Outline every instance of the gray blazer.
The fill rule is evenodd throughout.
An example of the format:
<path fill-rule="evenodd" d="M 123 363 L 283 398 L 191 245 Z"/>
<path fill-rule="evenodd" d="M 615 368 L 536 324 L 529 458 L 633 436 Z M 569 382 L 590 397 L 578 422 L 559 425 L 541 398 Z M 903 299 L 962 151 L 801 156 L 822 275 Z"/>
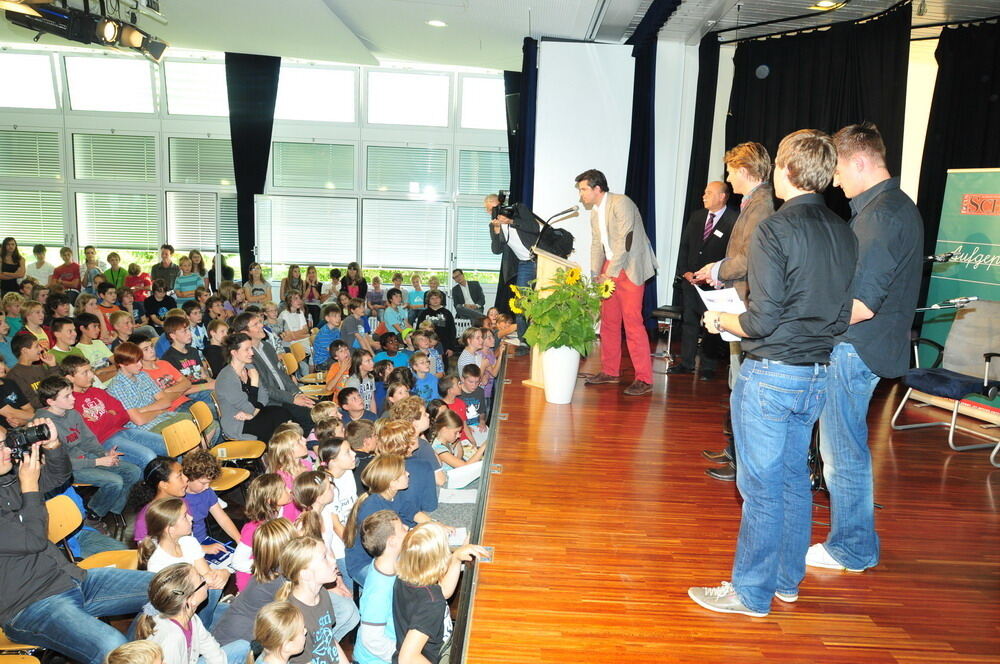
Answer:
<path fill-rule="evenodd" d="M 641 285 L 657 273 L 657 264 L 654 252 L 644 229 L 641 216 L 635 204 L 626 195 L 607 193 L 606 215 L 609 244 L 614 255 L 606 273 L 616 276 L 623 270 L 634 284 Z M 594 207 L 591 211 L 592 242 L 591 253 L 591 271 L 593 275 L 600 275 L 606 259 L 599 226 L 597 211 Z"/>
<path fill-rule="evenodd" d="M 284 405 L 292 404 L 295 396 L 301 392 L 285 371 L 283 362 L 279 359 L 275 350 L 267 341 L 262 341 L 259 345 L 254 347 L 253 365 L 257 370 L 260 377 L 260 386 L 266 388 L 272 402 L 277 404 Z M 261 356 L 263 354 L 267 355 L 267 359 L 276 370 L 280 378 L 280 383 L 275 377 Z"/>
<path fill-rule="evenodd" d="M 216 380 L 215 394 L 219 405 L 219 419 L 224 435 L 230 439 L 252 439 L 253 437 L 243 433 L 244 422 L 235 418 L 237 412 L 252 414 L 255 408 L 243 390 L 241 381 L 229 363 L 220 372 Z M 268 405 L 270 396 L 261 374 L 258 390 L 258 399 L 261 404 Z"/>

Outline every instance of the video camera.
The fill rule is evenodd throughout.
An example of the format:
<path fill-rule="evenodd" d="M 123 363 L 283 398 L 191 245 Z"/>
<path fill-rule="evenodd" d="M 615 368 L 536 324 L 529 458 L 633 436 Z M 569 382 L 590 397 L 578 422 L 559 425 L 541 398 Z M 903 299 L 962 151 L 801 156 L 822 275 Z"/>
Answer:
<path fill-rule="evenodd" d="M 500 215 L 513 219 L 517 210 L 517 204 L 513 202 L 507 202 L 509 198 L 509 190 L 500 190 L 497 195 L 498 203 L 493 209 L 491 213 L 491 220 L 496 220 Z"/>
<path fill-rule="evenodd" d="M 31 447 L 36 443 L 43 441 L 49 440 L 51 436 L 50 427 L 46 424 L 17 428 L 9 430 L 3 444 L 11 451 L 11 463 L 20 463 L 23 459 L 25 455 L 30 454 Z"/>

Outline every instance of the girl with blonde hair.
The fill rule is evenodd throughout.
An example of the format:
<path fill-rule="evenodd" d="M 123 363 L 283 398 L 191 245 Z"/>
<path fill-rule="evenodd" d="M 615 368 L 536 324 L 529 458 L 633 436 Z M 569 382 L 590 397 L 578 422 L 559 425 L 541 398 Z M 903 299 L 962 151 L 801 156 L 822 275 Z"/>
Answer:
<path fill-rule="evenodd" d="M 261 647 L 262 651 L 255 661 L 258 664 L 288 664 L 292 656 L 302 653 L 306 644 L 306 636 L 305 619 L 301 611 L 291 603 L 286 601 L 279 601 L 268 604 L 262 608 L 255 618 L 253 629 L 254 641 Z M 247 664 L 255 660 L 247 658 Z"/>
<path fill-rule="evenodd" d="M 292 498 L 281 476 L 273 473 L 266 473 L 253 479 L 248 487 L 244 510 L 247 522 L 240 531 L 240 539 L 233 556 L 233 566 L 236 571 L 236 583 L 238 590 L 243 591 L 250 580 L 254 562 L 253 548 L 254 534 L 264 523 L 282 516 L 282 508 L 291 502 Z"/>
<path fill-rule="evenodd" d="M 287 544 L 279 559 L 280 571 L 286 582 L 275 594 L 276 601 L 287 601 L 298 609 L 303 615 L 306 635 L 304 648 L 300 655 L 293 657 L 290 661 L 297 664 L 335 664 L 348 661 L 336 640 L 334 625 L 339 627 L 330 594 L 324 586 L 337 580 L 336 564 L 330 551 L 319 539 L 304 537 L 292 540 Z"/>
<path fill-rule="evenodd" d="M 277 427 L 269 442 L 266 464 L 267 472 L 279 475 L 290 492 L 293 487 L 295 478 L 302 473 L 313 469 L 306 440 L 300 427 L 294 423 L 283 423 Z M 292 521 L 296 521 L 301 511 L 292 501 L 284 506 L 282 515 Z"/>
<path fill-rule="evenodd" d="M 425 660 L 434 664 L 446 659 L 450 649 L 451 621 L 447 603 L 457 587 L 462 564 L 488 554 L 483 547 L 467 543 L 452 552 L 449 547 L 447 530 L 436 522 L 419 524 L 409 531 L 403 540 L 402 549 L 396 565 L 397 577 L 393 592 L 393 606 L 394 626 L 398 648 L 398 660 L 401 664 Z"/>
<path fill-rule="evenodd" d="M 163 650 L 157 643 L 147 640 L 139 640 L 123 644 L 108 654 L 105 660 L 105 664 L 163 664 Z"/>

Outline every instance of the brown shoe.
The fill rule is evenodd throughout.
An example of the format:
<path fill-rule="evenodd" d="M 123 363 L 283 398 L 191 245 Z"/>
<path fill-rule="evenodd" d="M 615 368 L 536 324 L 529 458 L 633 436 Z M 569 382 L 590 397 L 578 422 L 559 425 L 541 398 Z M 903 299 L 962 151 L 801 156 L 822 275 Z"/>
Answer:
<path fill-rule="evenodd" d="M 639 396 L 648 394 L 652 392 L 652 385 L 642 381 L 636 380 L 624 390 L 624 394 L 630 396 Z"/>
<path fill-rule="evenodd" d="M 585 383 L 586 385 L 607 384 L 616 384 L 620 383 L 620 377 L 609 375 L 603 372 L 600 372 L 586 379 Z"/>

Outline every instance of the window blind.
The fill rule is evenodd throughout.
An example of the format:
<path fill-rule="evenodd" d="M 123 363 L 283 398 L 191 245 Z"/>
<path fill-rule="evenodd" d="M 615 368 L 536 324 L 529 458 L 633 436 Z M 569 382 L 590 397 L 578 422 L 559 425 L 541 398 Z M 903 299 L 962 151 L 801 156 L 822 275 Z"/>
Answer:
<path fill-rule="evenodd" d="M 431 190 L 440 195 L 447 194 L 447 150 L 419 147 L 367 146 L 367 189 L 371 191 L 382 191 L 416 193 L 426 193 Z"/>
<path fill-rule="evenodd" d="M 272 163 L 272 184 L 276 187 L 354 190 L 354 145 L 281 142 L 274 142 L 273 146 Z"/>
<path fill-rule="evenodd" d="M 73 134 L 74 174 L 76 179 L 145 182 L 157 182 L 156 148 L 154 136 L 137 136 L 114 134 Z"/>
<path fill-rule="evenodd" d="M 239 239 L 237 215 L 237 198 L 234 196 L 220 196 L 219 205 L 219 223 L 220 247 L 223 252 L 228 253 L 239 253 Z"/>
<path fill-rule="evenodd" d="M 262 262 L 308 264 L 313 263 L 321 265 L 344 264 L 357 259 L 358 201 L 352 198 L 281 196 L 258 196 L 256 200 L 257 228 L 257 243 Z"/>
<path fill-rule="evenodd" d="M 81 244 L 91 244 L 104 248 L 141 249 L 152 249 L 160 245 L 159 214 L 156 194 L 99 193 L 77 192 L 76 197 L 76 215 Z"/>
<path fill-rule="evenodd" d="M 61 178 L 59 154 L 59 134 L 54 132 L 20 131 L 0 131 L 0 178 L 40 178 L 57 180 Z"/>
<path fill-rule="evenodd" d="M 235 184 L 235 180 L 230 139 L 221 139 L 169 137 L 169 156 L 170 182 L 182 184 L 197 184 L 231 186 Z"/>
<path fill-rule="evenodd" d="M 460 206 L 457 211 L 456 234 L 456 267 L 466 270 L 500 270 L 501 255 L 492 254 L 489 225 L 489 218 L 482 207 L 472 207 Z"/>
<path fill-rule="evenodd" d="M 226 253 L 239 252 L 235 197 L 221 197 L 213 192 L 187 192 L 167 191 L 166 197 L 167 240 L 177 248 L 196 249 L 207 252 L 215 252 L 217 236 L 222 251 Z"/>
<path fill-rule="evenodd" d="M 447 265 L 447 248 L 449 244 L 447 233 L 448 204 L 417 201 L 365 199 L 363 203 L 363 265 L 372 266 L 426 268 L 441 268 Z"/>
<path fill-rule="evenodd" d="M 17 238 L 23 256 L 27 245 L 39 243 L 52 247 L 61 247 L 64 242 L 64 200 L 61 192 L 47 191 L 0 191 L 0 237 L 12 236 Z M 26 252 L 30 260 L 30 246 Z"/>
<path fill-rule="evenodd" d="M 509 159 L 506 152 L 499 152 L 464 150 L 460 150 L 459 155 L 458 189 L 460 195 L 473 195 L 479 197 L 484 197 L 488 194 L 510 189 Z"/>

